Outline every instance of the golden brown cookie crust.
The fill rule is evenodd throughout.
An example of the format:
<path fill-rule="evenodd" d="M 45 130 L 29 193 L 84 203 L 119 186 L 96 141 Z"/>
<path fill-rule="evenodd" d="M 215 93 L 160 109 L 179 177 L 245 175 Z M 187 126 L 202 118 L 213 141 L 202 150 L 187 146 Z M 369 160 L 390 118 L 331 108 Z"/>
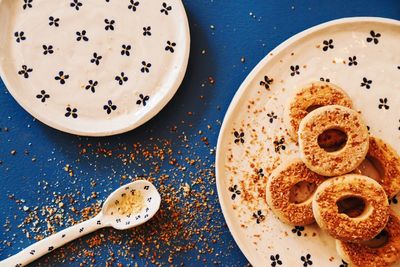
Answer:
<path fill-rule="evenodd" d="M 381 186 L 374 180 L 366 176 L 351 174 L 341 176 L 332 178 L 321 184 L 315 192 L 312 204 L 314 216 L 319 226 L 326 231 L 332 236 L 337 239 L 348 242 L 358 242 L 370 240 L 381 232 L 384 228 L 388 220 L 389 210 L 388 200 L 385 192 Z M 343 213 L 339 213 L 337 202 L 346 197 L 359 197 L 364 200 L 366 204 L 364 212 L 356 218 L 352 218 Z"/>
<path fill-rule="evenodd" d="M 267 183 L 266 198 L 268 204 L 276 216 L 282 221 L 287 224 L 294 225 L 307 225 L 315 222 L 312 210 L 312 195 L 309 199 L 302 203 L 297 204 L 290 201 L 290 189 L 296 184 L 303 181 L 319 186 L 326 178 L 315 173 L 308 169 L 300 159 L 297 159 L 280 165 L 272 174 Z"/>
<path fill-rule="evenodd" d="M 323 82 L 314 82 L 300 88 L 296 93 L 293 98 L 290 99 L 285 109 L 284 118 L 285 124 L 289 134 L 294 141 L 298 141 L 298 131 L 301 120 L 310 112 L 306 111 L 311 107 L 315 107 L 331 105 L 339 105 L 352 108 L 353 104 L 349 96 L 339 87 L 331 83 Z"/>
<path fill-rule="evenodd" d="M 336 240 L 336 248 L 339 255 L 348 263 L 352 266 L 361 267 L 369 266 L 370 267 L 387 267 L 400 260 L 400 222 L 397 216 L 391 211 L 387 225 L 385 228 L 388 234 L 388 242 L 384 246 L 376 248 L 372 248 L 364 244 L 347 242 Z"/>
<path fill-rule="evenodd" d="M 369 141 L 369 149 L 366 158 L 371 161 L 380 174 L 380 179 L 376 180 L 381 184 L 389 198 L 393 197 L 400 192 L 400 158 L 396 151 L 388 144 L 379 138 L 374 136 L 370 136 Z M 360 173 L 360 170 L 357 170 L 357 173 Z"/>
<path fill-rule="evenodd" d="M 353 110 L 348 108 L 336 105 L 331 105 L 317 109 L 308 114 L 301 122 L 299 130 L 299 140 L 300 154 L 303 161 L 312 171 L 324 176 L 336 176 L 345 174 L 354 170 L 364 159 L 368 151 L 369 145 L 369 135 L 367 127 L 360 114 Z M 347 141 L 343 148 L 333 152 L 329 152 L 322 148 L 318 143 L 318 138 L 325 130 L 337 129 L 347 134 Z"/>

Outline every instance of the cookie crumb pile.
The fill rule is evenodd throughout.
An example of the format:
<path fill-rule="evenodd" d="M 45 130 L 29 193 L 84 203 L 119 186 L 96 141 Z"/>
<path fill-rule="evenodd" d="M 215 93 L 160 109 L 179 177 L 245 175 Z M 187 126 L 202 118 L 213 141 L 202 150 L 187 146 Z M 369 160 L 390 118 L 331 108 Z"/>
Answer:
<path fill-rule="evenodd" d="M 135 193 L 129 194 L 124 194 L 118 208 L 120 209 L 119 211 L 121 215 L 132 214 L 136 214 L 140 212 L 143 209 L 144 205 L 144 198 L 141 192 L 142 191 L 137 190 L 133 192 Z"/>
<path fill-rule="evenodd" d="M 300 88 L 285 108 L 285 124 L 292 139 L 298 143 L 300 151 L 298 159 L 287 160 L 274 170 L 268 180 L 266 191 L 266 199 L 267 203 L 276 216 L 286 224 L 303 226 L 314 222 L 336 240 L 337 253 L 352 266 L 388 266 L 400 260 L 399 218 L 390 210 L 388 200 L 400 191 L 400 158 L 396 151 L 382 140 L 370 135 L 361 113 L 354 110 L 352 100 L 339 86 L 324 82 L 315 82 Z"/>

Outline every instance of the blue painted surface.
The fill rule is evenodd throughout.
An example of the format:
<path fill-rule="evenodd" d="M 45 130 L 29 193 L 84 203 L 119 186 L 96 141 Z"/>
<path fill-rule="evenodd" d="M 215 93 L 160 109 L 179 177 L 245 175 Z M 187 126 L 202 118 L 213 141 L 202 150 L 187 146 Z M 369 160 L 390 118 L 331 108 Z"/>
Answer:
<path fill-rule="evenodd" d="M 192 184 L 193 176 L 188 172 L 198 173 L 198 169 L 185 163 L 185 152 L 193 158 L 198 156 L 202 164 L 201 168 L 213 168 L 214 155 L 210 151 L 216 144 L 220 123 L 236 90 L 253 67 L 273 48 L 294 34 L 317 24 L 338 18 L 356 16 L 377 16 L 400 19 L 400 0 L 375 0 L 331 1 L 309 0 L 300 1 L 246 0 L 185 0 L 185 4 L 190 22 L 192 39 L 191 56 L 186 77 L 178 93 L 162 112 L 144 126 L 123 135 L 104 138 L 82 138 L 59 132 L 36 121 L 17 104 L 0 81 L 0 174 L 2 186 L 0 186 L 0 224 L 4 226 L 9 220 L 10 227 L 0 226 L 0 258 L 4 258 L 31 244 L 34 240 L 28 238 L 18 226 L 26 216 L 23 205 L 30 207 L 50 205 L 55 195 L 81 191 L 80 201 L 73 206 L 79 209 L 94 203 L 97 199 L 83 200 L 93 191 L 99 192 L 98 199 L 103 199 L 122 183 L 129 182 L 121 175 L 146 176 L 155 168 L 139 154 L 135 164 L 124 165 L 115 153 L 110 157 L 103 157 L 91 152 L 80 157 L 80 143 L 84 146 L 88 144 L 113 149 L 128 147 L 128 153 L 133 151 L 132 144 L 139 142 L 144 145 L 162 144 L 163 140 L 172 140 L 172 156 L 188 168 L 180 172 L 182 178 L 171 178 L 167 181 L 175 188 L 179 188 L 181 181 Z M 245 266 L 247 261 L 235 244 L 223 220 L 216 194 L 209 198 L 208 203 L 216 208 L 211 223 L 216 229 L 213 234 L 218 234 L 217 243 L 209 243 L 215 252 L 202 254 L 198 251 L 206 242 L 200 242 L 195 234 L 190 241 L 177 239 L 170 242 L 194 242 L 199 248 L 184 252 L 175 252 L 174 265 L 199 266 L 212 266 L 217 263 L 223 266 Z M 62 252 L 69 258 L 77 254 L 69 248 L 53 253 L 37 262 L 32 266 L 76 266 L 85 259 L 78 258 L 73 262 L 59 260 Z M 92 250 L 97 254 L 95 266 L 103 266 L 111 251 L 116 253 L 121 246 L 105 242 Z M 142 258 L 136 255 L 134 259 L 116 255 L 116 261 L 126 265 L 135 262 L 140 266 L 147 264 L 152 265 L 150 258 Z M 132 235 L 109 230 L 103 230 L 86 238 L 98 235 L 114 235 L 127 242 Z M 164 162 L 160 174 L 179 174 L 176 168 Z M 83 250 L 87 244 L 81 240 L 73 243 L 77 251 Z M 74 171 L 74 177 L 70 177 L 63 167 L 69 163 Z M 24 199 L 26 203 L 18 204 L 8 198 L 13 193 L 17 199 Z M 207 136 L 210 147 L 200 141 L 201 136 Z M 163 254 L 158 261 L 167 263 L 168 254 Z M 132 254 L 140 248 L 135 243 L 130 249 Z M 209 184 L 206 189 L 216 191 L 215 184 Z M 184 134 L 188 140 L 188 147 L 181 141 Z M 208 81 L 208 76 L 216 79 L 213 86 Z M 65 214 L 72 214 L 66 202 Z M 89 181 L 97 181 L 96 187 L 92 188 Z M 196 218 L 203 225 L 201 215 Z M 177 131 L 170 131 L 176 125 Z M 198 134 L 199 130 L 203 131 L 203 135 Z M 17 153 L 12 156 L 12 149 Z M 241 62 L 243 56 L 246 62 Z M 73 216 L 79 219 L 79 214 Z"/>

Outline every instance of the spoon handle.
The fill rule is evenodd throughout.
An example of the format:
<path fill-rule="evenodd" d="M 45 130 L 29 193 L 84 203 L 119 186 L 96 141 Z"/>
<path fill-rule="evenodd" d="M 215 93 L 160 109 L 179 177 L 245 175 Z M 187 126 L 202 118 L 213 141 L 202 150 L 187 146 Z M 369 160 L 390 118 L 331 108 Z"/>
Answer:
<path fill-rule="evenodd" d="M 27 265 L 32 262 L 46 254 L 75 239 L 90 233 L 100 228 L 105 227 L 102 225 L 101 216 L 98 216 L 70 227 L 48 237 L 31 245 L 15 255 L 8 258 L 0 262 L 0 266 L 18 267 Z"/>

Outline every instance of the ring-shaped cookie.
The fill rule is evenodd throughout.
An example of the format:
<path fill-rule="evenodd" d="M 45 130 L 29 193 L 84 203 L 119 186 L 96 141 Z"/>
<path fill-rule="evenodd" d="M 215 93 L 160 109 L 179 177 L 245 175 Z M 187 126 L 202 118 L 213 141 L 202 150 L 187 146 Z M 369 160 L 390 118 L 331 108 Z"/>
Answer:
<path fill-rule="evenodd" d="M 267 203 L 277 217 L 283 222 L 287 224 L 299 226 L 302 225 L 307 225 L 315 222 L 314 216 L 312 210 L 312 198 L 316 188 L 323 182 L 326 178 L 315 173 L 308 169 L 300 159 L 281 164 L 278 168 L 274 170 L 268 180 L 266 191 L 266 199 Z M 311 185 L 315 190 L 309 189 L 309 197 L 298 203 L 292 200 L 292 189 L 302 182 L 307 186 Z"/>
<path fill-rule="evenodd" d="M 301 120 L 310 112 L 314 109 L 324 106 L 331 105 L 339 105 L 352 108 L 353 104 L 349 96 L 339 87 L 331 83 L 323 82 L 314 82 L 300 88 L 290 100 L 286 106 L 284 112 L 284 121 L 289 134 L 294 141 L 298 141 L 298 131 Z"/>
<path fill-rule="evenodd" d="M 348 173 L 354 170 L 364 159 L 368 151 L 369 143 L 369 135 L 368 130 L 360 114 L 353 110 L 348 108 L 336 105 L 331 105 L 317 109 L 308 114 L 301 122 L 299 130 L 299 140 L 300 154 L 303 161 L 312 171 L 324 176 L 336 176 Z M 337 130 L 345 134 L 347 139 L 342 147 L 335 151 L 328 151 L 320 146 L 319 139 L 326 131 Z"/>
<path fill-rule="evenodd" d="M 370 246 L 374 243 L 368 242 L 371 244 L 344 242 L 336 239 L 336 248 L 339 255 L 342 259 L 352 266 L 359 267 L 371 266 L 378 267 L 384 267 L 389 266 L 400 260 L 400 221 L 392 211 L 389 216 L 388 222 L 385 228 L 381 233 L 385 235 L 380 235 L 381 239 L 385 238 L 384 242 L 375 243 L 379 246 Z M 378 243 L 384 243 L 380 245 L 380 247 Z"/>
<path fill-rule="evenodd" d="M 387 197 L 385 192 L 378 182 L 366 176 L 354 174 L 349 174 L 333 178 L 324 182 L 317 188 L 312 202 L 312 206 L 315 219 L 319 226 L 333 237 L 340 240 L 348 242 L 358 242 L 370 240 L 380 233 L 387 224 L 389 212 L 389 206 Z M 344 212 L 341 213 L 339 209 L 339 203 L 345 199 L 353 198 L 362 199 L 364 203 L 364 207 L 361 213 L 355 217 L 349 215 Z"/>
<path fill-rule="evenodd" d="M 400 158 L 396 151 L 388 144 L 382 140 L 374 136 L 370 136 L 369 141 L 369 149 L 365 160 L 361 164 L 354 172 L 357 173 L 368 176 L 379 182 L 384 189 L 389 198 L 393 197 L 400 192 Z M 368 173 L 372 167 L 372 173 Z M 371 176 L 368 174 L 372 174 Z"/>

